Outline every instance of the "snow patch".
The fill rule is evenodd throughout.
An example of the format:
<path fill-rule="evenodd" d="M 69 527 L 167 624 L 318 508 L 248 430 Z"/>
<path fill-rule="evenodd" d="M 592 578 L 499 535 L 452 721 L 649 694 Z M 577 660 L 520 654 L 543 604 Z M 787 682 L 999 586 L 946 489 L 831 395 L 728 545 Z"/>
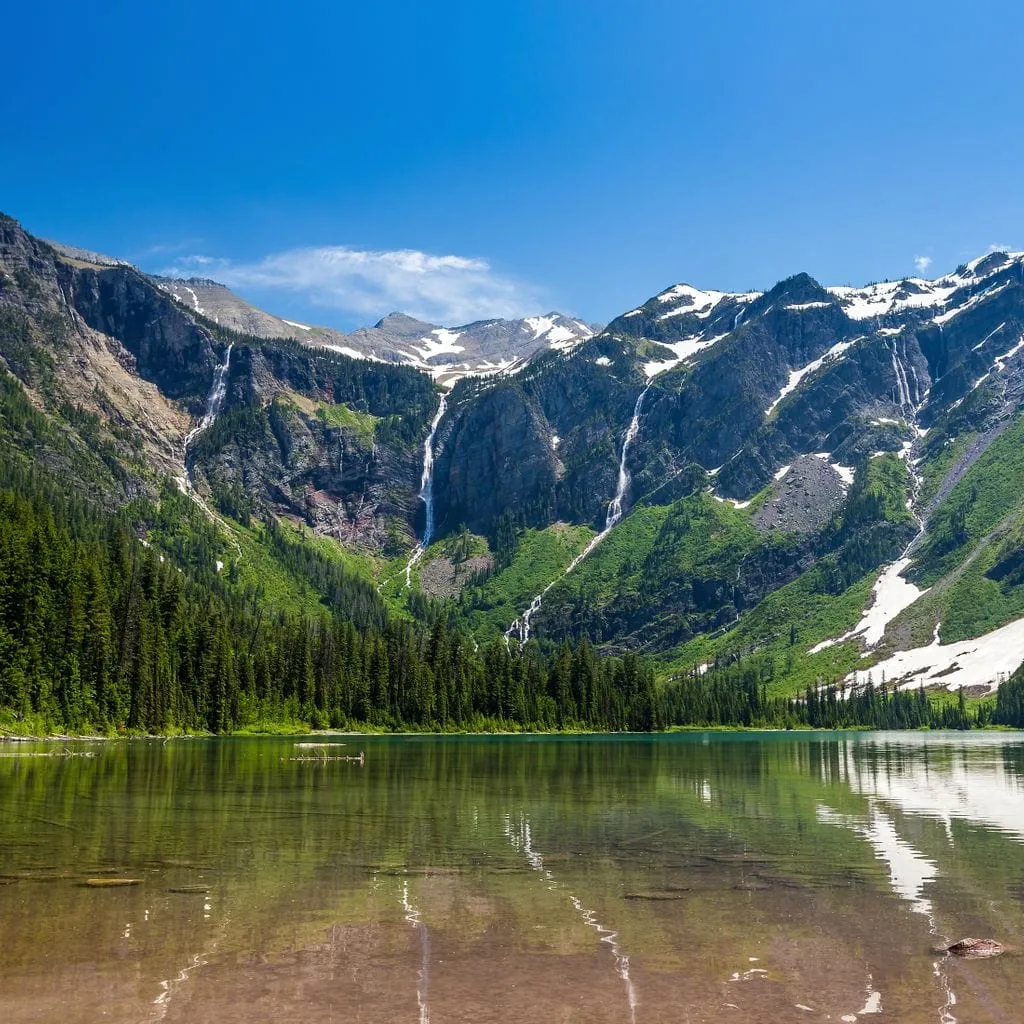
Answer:
<path fill-rule="evenodd" d="M 932 281 L 920 278 L 908 278 L 900 281 L 879 283 L 862 288 L 844 287 L 831 287 L 826 290 L 839 299 L 845 313 L 850 319 L 859 320 L 868 319 L 902 311 L 906 309 L 942 306 L 961 285 L 957 282 L 944 280 Z"/>
<path fill-rule="evenodd" d="M 993 286 L 973 296 L 961 305 L 934 317 L 932 322 L 941 326 L 984 301 L 998 294 L 1010 286 L 1011 282 L 1007 281 L 997 285 Z"/>
<path fill-rule="evenodd" d="M 792 467 L 790 465 L 786 465 L 779 468 L 774 475 L 774 481 L 781 481 L 788 473 Z"/>
<path fill-rule="evenodd" d="M 972 351 L 976 351 L 982 348 L 986 343 L 989 340 L 1006 326 L 1006 322 L 1004 322 L 999 324 L 996 328 L 984 337 L 979 343 L 972 347 Z"/>
<path fill-rule="evenodd" d="M 423 347 L 415 347 L 420 360 L 426 361 L 438 355 L 459 353 L 465 351 L 465 347 L 457 344 L 457 340 L 463 332 L 453 331 L 446 328 L 439 328 L 430 332 L 430 335 L 420 339 L 419 344 Z"/>
<path fill-rule="evenodd" d="M 847 487 L 852 486 L 854 480 L 855 472 L 854 468 L 843 466 L 837 463 L 830 463 L 830 467 L 835 471 Z"/>
<path fill-rule="evenodd" d="M 836 359 L 854 344 L 854 340 L 845 342 L 840 342 L 833 346 L 821 356 L 799 369 L 790 372 L 788 381 L 781 390 L 778 396 L 766 410 L 765 415 L 769 416 L 784 398 L 797 388 L 803 378 L 819 369 L 825 362 Z"/>
<path fill-rule="evenodd" d="M 750 506 L 752 500 L 740 501 L 730 498 L 720 496 L 713 491 L 711 491 L 711 496 L 718 502 L 731 505 L 737 509 L 744 509 Z"/>
<path fill-rule="evenodd" d="M 354 359 L 373 359 L 374 357 L 366 355 L 353 348 L 346 346 L 330 345 L 326 345 L 325 348 L 347 356 Z M 411 365 L 416 365 L 416 361 L 410 360 Z"/>
<path fill-rule="evenodd" d="M 881 641 L 888 623 L 927 592 L 903 578 L 902 573 L 910 564 L 910 558 L 904 557 L 887 566 L 878 577 L 872 590 L 872 602 L 862 613 L 861 619 L 856 627 L 840 637 L 823 641 L 810 649 L 808 653 L 813 654 L 861 635 L 869 649 L 874 648 Z"/>
<path fill-rule="evenodd" d="M 674 358 L 660 361 L 653 361 L 646 363 L 644 367 L 646 376 L 648 380 L 684 362 L 699 352 L 711 347 L 729 335 L 721 334 L 706 338 L 702 335 L 689 336 L 677 342 L 656 342 L 662 347 L 671 350 L 674 354 Z"/>
<path fill-rule="evenodd" d="M 783 307 L 786 311 L 802 311 L 810 309 L 823 308 L 829 308 L 833 303 L 822 301 L 815 301 L 813 302 L 794 304 L 790 304 Z"/>
<path fill-rule="evenodd" d="M 281 318 L 283 322 L 295 328 L 305 331 L 309 331 L 313 328 L 307 325 L 289 320 L 285 318 Z"/>
<path fill-rule="evenodd" d="M 600 356 L 595 360 L 595 364 L 603 367 L 607 367 L 612 365 L 612 361 L 609 357 L 605 356 Z"/>
<path fill-rule="evenodd" d="M 937 627 L 935 637 L 930 645 L 896 653 L 868 669 L 858 670 L 848 676 L 847 680 L 858 685 L 865 685 L 869 676 L 878 683 L 884 675 L 887 682 L 902 687 L 937 684 L 953 689 L 969 686 L 987 686 L 991 692 L 1020 666 L 1024 647 L 1024 619 L 1019 619 L 976 639 L 940 644 Z"/>

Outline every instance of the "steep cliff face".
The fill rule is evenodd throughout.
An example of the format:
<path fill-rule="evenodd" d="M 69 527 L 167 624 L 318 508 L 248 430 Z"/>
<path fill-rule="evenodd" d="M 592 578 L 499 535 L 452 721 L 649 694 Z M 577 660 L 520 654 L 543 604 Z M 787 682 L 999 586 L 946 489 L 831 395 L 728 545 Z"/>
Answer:
<path fill-rule="evenodd" d="M 363 362 L 286 339 L 263 339 L 233 333 L 189 308 L 129 265 L 59 250 L 32 237 L 7 217 L 0 224 L 0 359 L 40 415 L 37 440 L 22 438 L 23 455 L 32 447 L 64 471 L 99 489 L 112 504 L 134 494 L 156 498 L 167 477 L 190 482 L 223 516 L 284 516 L 305 521 L 315 530 L 370 549 L 400 550 L 408 541 L 415 518 L 422 431 L 438 402 L 432 383 L 414 370 Z M 217 416 L 195 435 L 186 452 L 186 436 L 207 409 L 208 395 L 230 345 L 232 350 Z"/>
<path fill-rule="evenodd" d="M 60 473 L 72 488 L 79 484 L 113 507 L 129 498 L 156 493 L 156 477 L 182 473 L 184 438 L 191 416 L 140 371 L 135 354 L 118 338 L 94 329 L 79 311 L 66 285 L 69 275 L 133 274 L 130 268 L 67 260 L 45 243 L 27 234 L 15 221 L 0 215 L 0 372 L 7 405 L 4 428 L 5 457 L 30 463 L 38 459 Z M 206 345 L 210 363 L 192 368 L 201 388 L 209 386 L 213 368 L 212 347 Z"/>
<path fill-rule="evenodd" d="M 764 292 L 733 294 L 673 285 L 599 331 L 557 315 L 439 328 L 396 313 L 341 339 L 231 304 L 239 300 L 210 282 L 155 282 L 125 263 L 45 244 L 0 216 L 0 443 L 13 459 L 45 462 L 113 507 L 140 496 L 157 503 L 173 477 L 221 529 L 255 521 L 296 523 L 349 548 L 406 561 L 424 526 L 422 475 L 429 464 L 435 536 L 387 595 L 416 614 L 433 615 L 417 586 L 485 637 L 499 635 L 530 606 L 531 636 L 546 644 L 582 634 L 610 648 L 685 652 L 679 657 L 732 656 L 795 647 L 805 619 L 817 642 L 801 655 L 826 672 L 849 669 L 853 628 L 882 566 L 880 608 L 891 586 L 914 599 L 880 626 L 887 645 L 929 644 L 938 624 L 957 640 L 1024 614 L 1024 486 L 1018 451 L 1024 427 L 1024 254 L 992 253 L 934 281 L 919 279 L 828 289 L 802 273 Z M 224 323 L 252 324 L 259 334 L 238 333 Z M 289 327 L 291 337 L 271 337 L 276 322 Z M 623 515 L 608 517 L 614 495 Z M 438 382 L 449 392 L 442 411 Z"/>
<path fill-rule="evenodd" d="M 388 387 L 380 385 L 380 370 L 368 364 L 265 341 L 258 345 L 240 344 L 233 354 L 226 406 L 216 423 L 199 438 L 192 453 L 197 476 L 209 488 L 219 509 L 232 516 L 286 517 L 306 524 L 318 533 L 363 548 L 397 555 L 409 542 L 417 510 L 416 496 L 420 471 L 420 433 L 437 400 L 428 381 L 411 371 L 399 371 Z"/>
<path fill-rule="evenodd" d="M 461 522 L 480 532 L 490 533 L 497 517 L 508 511 L 534 526 L 562 519 L 585 523 L 602 521 L 615 487 L 622 440 L 637 398 L 644 385 L 631 346 L 603 337 L 580 346 L 570 354 L 544 353 L 517 374 L 456 387 L 447 424 L 443 430 L 437 465 L 437 498 L 442 519 L 450 528 Z"/>
<path fill-rule="evenodd" d="M 90 329 L 117 340 L 133 355 L 138 374 L 158 387 L 168 398 L 180 400 L 197 412 L 210 386 L 224 346 L 206 327 L 196 322 L 177 304 L 149 283 L 145 277 L 130 267 L 94 267 L 59 261 L 56 265 L 58 285 L 75 312 Z"/>

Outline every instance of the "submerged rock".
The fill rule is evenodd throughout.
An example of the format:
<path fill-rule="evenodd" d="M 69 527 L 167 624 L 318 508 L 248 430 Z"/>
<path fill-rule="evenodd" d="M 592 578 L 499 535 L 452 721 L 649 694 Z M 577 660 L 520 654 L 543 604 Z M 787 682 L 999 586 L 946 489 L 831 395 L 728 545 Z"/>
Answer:
<path fill-rule="evenodd" d="M 625 899 L 629 900 L 646 901 L 671 901 L 684 899 L 691 890 L 685 887 L 670 887 L 662 890 L 644 891 L 633 892 L 625 894 Z"/>
<path fill-rule="evenodd" d="M 968 937 L 957 941 L 944 950 L 949 953 L 956 956 L 969 959 L 988 958 L 998 956 L 1005 952 L 1005 947 L 1000 943 L 991 939 L 977 939 Z"/>

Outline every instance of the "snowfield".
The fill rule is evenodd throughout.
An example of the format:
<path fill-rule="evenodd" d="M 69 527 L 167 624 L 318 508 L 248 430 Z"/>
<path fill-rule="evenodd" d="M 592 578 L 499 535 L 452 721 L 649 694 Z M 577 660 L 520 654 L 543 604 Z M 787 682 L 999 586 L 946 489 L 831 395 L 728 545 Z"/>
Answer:
<path fill-rule="evenodd" d="M 883 638 L 887 625 L 908 607 L 927 592 L 903 578 L 901 574 L 910 564 L 910 558 L 902 558 L 886 567 L 878 578 L 872 590 L 872 603 L 863 611 L 861 620 L 855 628 L 842 636 L 824 641 L 809 650 L 809 655 L 860 636 L 868 648 L 875 648 Z"/>
<path fill-rule="evenodd" d="M 937 626 L 934 640 L 929 646 L 898 652 L 868 669 L 854 671 L 846 680 L 860 686 L 866 684 L 869 676 L 877 686 L 884 679 L 890 685 L 897 685 L 901 688 L 940 684 L 951 689 L 958 689 L 967 686 L 985 686 L 991 693 L 1019 667 L 1024 646 L 1024 619 L 1019 619 L 978 638 L 947 644 L 940 644 Z"/>
<path fill-rule="evenodd" d="M 805 366 L 790 372 L 788 381 L 782 388 L 776 398 L 766 410 L 764 415 L 769 416 L 784 398 L 795 390 L 806 376 L 814 372 L 827 362 L 837 359 L 859 339 L 855 339 L 851 341 L 838 343 L 825 352 L 822 356 L 812 361 Z M 819 305 L 827 305 L 823 303 Z"/>

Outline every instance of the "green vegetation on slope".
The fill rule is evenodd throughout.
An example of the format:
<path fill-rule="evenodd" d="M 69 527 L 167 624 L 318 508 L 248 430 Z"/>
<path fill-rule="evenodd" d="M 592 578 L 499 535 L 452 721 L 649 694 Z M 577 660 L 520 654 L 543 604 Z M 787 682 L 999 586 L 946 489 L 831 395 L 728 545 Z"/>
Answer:
<path fill-rule="evenodd" d="M 921 549 L 912 574 L 915 582 L 922 586 L 931 586 L 965 560 L 976 545 L 1009 514 L 1024 511 L 1024 417 L 1021 417 L 995 441 L 968 471 L 934 513 L 929 523 L 929 537 Z"/>
<path fill-rule="evenodd" d="M 367 413 L 355 410 L 344 404 L 318 405 L 315 414 L 328 425 L 356 430 L 366 441 L 372 443 L 379 418 Z"/>
<path fill-rule="evenodd" d="M 528 606 L 535 596 L 563 573 L 573 558 L 581 552 L 594 534 L 589 527 L 557 523 L 542 530 L 527 529 L 518 542 L 515 555 L 510 564 L 477 587 L 466 587 L 460 598 L 461 614 L 468 627 L 479 641 L 486 641 L 502 635 L 509 626 Z"/>

